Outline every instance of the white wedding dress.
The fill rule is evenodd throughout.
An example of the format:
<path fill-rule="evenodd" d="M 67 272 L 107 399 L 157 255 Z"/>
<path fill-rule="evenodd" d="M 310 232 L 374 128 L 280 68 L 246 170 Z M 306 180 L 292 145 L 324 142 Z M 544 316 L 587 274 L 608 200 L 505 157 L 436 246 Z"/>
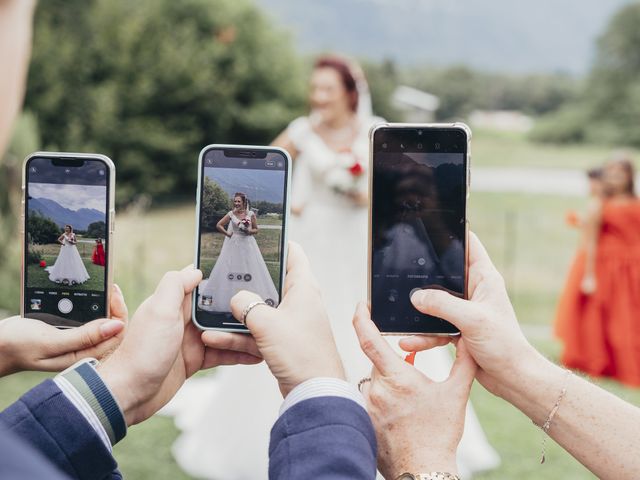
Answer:
<path fill-rule="evenodd" d="M 314 131 L 308 116 L 292 121 L 287 132 L 299 153 L 294 163 L 292 207 L 302 209 L 301 215 L 290 217 L 289 238 L 301 244 L 307 254 L 322 291 L 340 353 L 350 382 L 354 383 L 371 372 L 371 363 L 361 351 L 351 323 L 357 301 L 366 299 L 368 215 L 366 207 L 358 206 L 345 195 L 336 192 L 335 171 L 357 161 L 365 170 L 368 164 L 368 129 L 377 119 L 363 121 L 349 153 L 335 153 Z M 177 461 L 184 470 L 198 478 L 236 480 L 267 478 L 269 431 L 277 418 L 282 399 L 276 383 L 265 365 L 254 366 L 220 367 L 213 376 L 191 381 L 163 413 L 176 415 L 176 425 L 184 431 L 175 444 L 173 451 Z M 458 457 L 460 471 L 464 478 L 469 478 L 471 472 L 493 468 L 499 464 L 499 457 L 488 443 L 472 408 L 468 407 L 465 431 Z M 435 380 L 447 378 L 452 363 L 451 354 L 444 348 L 418 354 L 415 365 Z M 363 175 L 365 189 L 367 182 L 366 171 Z M 396 341 L 392 341 L 394 348 L 398 348 Z"/>
<path fill-rule="evenodd" d="M 215 312 L 230 312 L 230 300 L 239 290 L 247 290 L 257 294 L 270 305 L 277 306 L 278 300 L 278 294 L 272 278 L 265 263 L 256 240 L 254 236 L 245 233 L 241 227 L 242 220 L 231 211 L 228 213 L 230 220 L 227 231 L 232 233 L 232 237 L 225 237 L 222 248 L 208 279 L 203 281 L 200 286 L 199 307 L 204 310 Z M 255 213 L 249 209 L 246 217 L 250 222 Z"/>
<path fill-rule="evenodd" d="M 86 282 L 90 277 L 87 271 L 75 244 L 71 242 L 75 241 L 75 236 L 73 233 L 69 234 L 63 234 L 63 244 L 61 245 L 60 252 L 53 266 L 48 267 L 45 269 L 49 274 L 49 280 L 58 283 L 68 282 L 70 284 L 80 284 Z"/>

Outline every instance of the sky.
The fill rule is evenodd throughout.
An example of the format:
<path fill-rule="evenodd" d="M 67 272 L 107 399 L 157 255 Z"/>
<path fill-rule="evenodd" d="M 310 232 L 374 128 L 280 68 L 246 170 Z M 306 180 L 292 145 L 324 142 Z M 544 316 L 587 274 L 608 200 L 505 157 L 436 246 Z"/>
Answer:
<path fill-rule="evenodd" d="M 64 207 L 76 211 L 83 208 L 94 209 L 105 214 L 106 200 L 106 186 L 82 185 L 55 184 L 29 183 L 29 195 L 34 198 L 43 198 L 52 200 Z"/>

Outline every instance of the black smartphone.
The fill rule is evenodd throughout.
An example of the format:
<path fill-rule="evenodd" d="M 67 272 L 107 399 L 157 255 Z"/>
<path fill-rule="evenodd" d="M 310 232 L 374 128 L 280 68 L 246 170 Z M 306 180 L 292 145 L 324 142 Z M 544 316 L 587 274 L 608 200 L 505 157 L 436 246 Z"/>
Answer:
<path fill-rule="evenodd" d="M 463 298 L 467 297 L 467 225 L 466 206 L 469 184 L 469 154 L 470 130 L 464 123 L 448 124 L 384 124 L 373 127 L 371 134 L 370 222 L 369 243 L 369 299 L 372 319 L 383 333 L 449 335 L 460 333 L 452 324 L 440 318 L 424 314 L 414 308 L 409 299 L 415 289 L 441 289 Z"/>
<path fill-rule="evenodd" d="M 112 238 L 114 222 L 115 170 L 113 162 L 106 156 L 95 154 L 37 152 L 26 158 L 23 165 L 22 234 L 23 251 L 21 293 L 21 316 L 38 319 L 61 328 L 78 326 L 92 320 L 109 316 L 109 294 L 112 281 Z"/>
<path fill-rule="evenodd" d="M 203 281 L 195 290 L 192 319 L 199 328 L 248 333 L 245 326 L 234 319 L 230 310 L 230 300 L 240 289 L 255 292 L 269 305 L 276 307 L 280 301 L 286 268 L 287 236 L 290 178 L 290 156 L 285 150 L 274 147 L 231 145 L 209 145 L 202 150 L 199 157 L 196 220 L 196 266 L 203 271 Z"/>

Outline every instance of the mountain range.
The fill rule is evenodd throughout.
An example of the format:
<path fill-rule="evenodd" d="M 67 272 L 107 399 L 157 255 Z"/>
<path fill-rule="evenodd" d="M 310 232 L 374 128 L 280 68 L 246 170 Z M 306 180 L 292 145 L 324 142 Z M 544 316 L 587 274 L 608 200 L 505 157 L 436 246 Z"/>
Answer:
<path fill-rule="evenodd" d="M 206 168 L 205 173 L 211 180 L 219 184 L 226 193 L 231 197 L 237 192 L 241 192 L 247 194 L 250 202 L 265 201 L 272 203 L 282 203 L 283 199 L 283 188 L 282 184 L 284 176 L 284 171 L 238 169 L 230 168 Z"/>
<path fill-rule="evenodd" d="M 581 75 L 588 71 L 593 59 L 596 38 L 604 31 L 611 16 L 620 8 L 633 0 L 531 0 L 527 1 L 495 0 L 255 0 L 271 17 L 273 22 L 291 31 L 296 44 L 302 53 L 335 51 L 362 58 L 374 60 L 391 59 L 403 65 L 440 65 L 465 64 L 482 70 L 512 72 L 564 72 L 575 75 Z"/>
<path fill-rule="evenodd" d="M 105 214 L 95 209 L 82 208 L 78 210 L 71 210 L 62 206 L 53 200 L 44 198 L 30 198 L 28 202 L 29 208 L 29 212 L 37 211 L 41 215 L 49 218 L 62 228 L 67 224 L 72 225 L 75 230 L 86 230 L 89 224 L 99 221 L 105 221 Z"/>

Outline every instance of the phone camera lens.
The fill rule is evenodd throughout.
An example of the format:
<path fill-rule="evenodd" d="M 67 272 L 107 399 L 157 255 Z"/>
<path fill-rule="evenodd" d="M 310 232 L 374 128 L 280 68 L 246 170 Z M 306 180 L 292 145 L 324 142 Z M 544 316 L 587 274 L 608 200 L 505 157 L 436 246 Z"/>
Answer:
<path fill-rule="evenodd" d="M 387 147 L 387 143 L 383 143 L 382 146 L 385 150 Z"/>
<path fill-rule="evenodd" d="M 423 144 L 422 143 L 418 143 L 417 146 L 418 149 L 422 149 L 423 148 Z"/>

